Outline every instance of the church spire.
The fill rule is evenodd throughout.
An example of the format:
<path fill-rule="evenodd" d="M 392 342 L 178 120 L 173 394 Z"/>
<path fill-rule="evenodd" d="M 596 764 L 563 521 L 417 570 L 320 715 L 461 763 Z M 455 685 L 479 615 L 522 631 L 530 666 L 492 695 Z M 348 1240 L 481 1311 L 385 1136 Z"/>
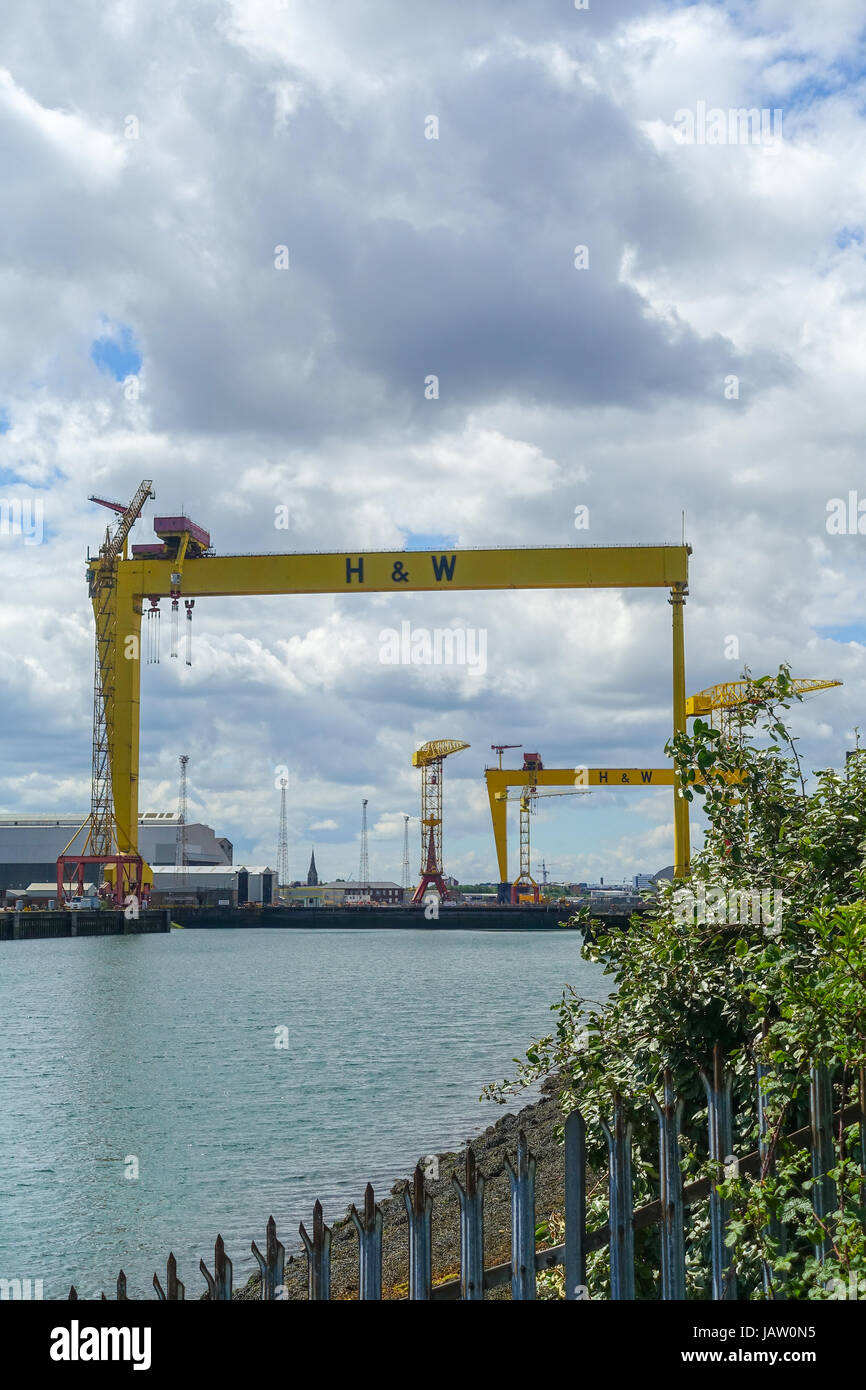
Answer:
<path fill-rule="evenodd" d="M 311 859 L 307 877 L 307 886 L 317 886 L 319 882 L 315 861 L 314 848 L 311 854 Z"/>

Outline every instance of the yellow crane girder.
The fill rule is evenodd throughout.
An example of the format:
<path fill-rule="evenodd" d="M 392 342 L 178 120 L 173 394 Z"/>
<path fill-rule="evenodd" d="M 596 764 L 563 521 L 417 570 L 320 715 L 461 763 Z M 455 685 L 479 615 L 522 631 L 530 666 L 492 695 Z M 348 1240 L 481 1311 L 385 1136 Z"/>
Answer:
<path fill-rule="evenodd" d="M 691 717 L 720 710 L 733 709 L 749 700 L 755 691 L 755 683 L 747 680 L 738 680 L 712 686 L 686 699 L 686 716 Z M 821 679 L 791 678 L 790 685 L 797 693 L 804 694 L 820 691 L 842 685 L 842 681 Z M 772 687 L 773 682 L 768 682 L 763 688 Z"/>
<path fill-rule="evenodd" d="M 444 757 L 470 747 L 468 743 L 460 740 L 446 739 L 430 741 L 421 746 L 412 756 L 412 766 L 417 767 L 422 767 L 439 760 Z"/>

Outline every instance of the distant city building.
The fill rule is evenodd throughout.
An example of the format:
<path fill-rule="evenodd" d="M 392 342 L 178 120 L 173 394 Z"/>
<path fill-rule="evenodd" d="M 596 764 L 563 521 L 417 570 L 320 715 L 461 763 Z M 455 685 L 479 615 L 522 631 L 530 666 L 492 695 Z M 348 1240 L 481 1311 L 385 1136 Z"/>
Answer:
<path fill-rule="evenodd" d="M 357 881 L 347 881 L 339 885 L 344 891 L 344 900 L 347 905 L 369 898 L 373 903 L 388 904 L 399 904 L 403 902 L 404 896 L 402 887 L 393 881 L 372 881 L 368 884 L 363 884 Z M 330 884 L 331 889 L 338 886 L 335 884 Z"/>
<path fill-rule="evenodd" d="M 309 886 L 301 884 L 294 884 L 281 894 L 281 900 L 285 903 L 305 908 L 334 907 L 343 905 L 344 897 L 341 884 L 336 887 L 320 884 Z"/>
<path fill-rule="evenodd" d="M 334 906 L 350 905 L 368 902 L 380 905 L 401 905 L 404 900 L 404 889 L 393 881 L 372 881 L 366 886 L 357 881 L 337 880 L 326 884 L 294 885 L 282 894 L 283 900 L 305 907 Z"/>
<path fill-rule="evenodd" d="M 314 849 L 311 853 L 311 859 L 306 881 L 308 887 L 313 887 L 319 885 L 319 880 L 315 862 Z"/>

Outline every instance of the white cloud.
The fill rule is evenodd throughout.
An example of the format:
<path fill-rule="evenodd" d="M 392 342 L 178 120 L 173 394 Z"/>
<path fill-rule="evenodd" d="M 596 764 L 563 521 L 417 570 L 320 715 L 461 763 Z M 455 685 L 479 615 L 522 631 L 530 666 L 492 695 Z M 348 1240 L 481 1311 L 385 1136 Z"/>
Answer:
<path fill-rule="evenodd" d="M 12 427 L 0 435 L 0 494 L 43 498 L 48 539 L 36 548 L 0 536 L 3 809 L 87 809 L 92 639 L 82 557 L 99 543 L 107 517 L 85 501 L 91 491 L 128 498 L 142 476 L 156 480 L 149 516 L 184 505 L 222 552 L 400 548 L 409 532 L 476 546 L 678 540 L 683 509 L 694 552 L 686 617 L 688 682 L 694 689 L 790 659 L 799 674 L 838 675 L 845 684 L 802 712 L 804 745 L 815 761 L 841 762 L 862 704 L 865 648 L 824 633 L 864 622 L 863 538 L 827 535 L 826 501 L 861 486 L 866 403 L 862 389 L 866 145 L 860 53 L 856 4 L 663 7 L 636 1 L 588 18 L 552 3 L 421 7 L 234 0 L 220 22 L 181 3 L 53 6 L 53 43 L 41 43 L 28 4 L 10 0 L 0 102 L 5 128 L 2 408 Z M 420 789 L 410 754 L 426 736 L 464 736 L 473 746 L 446 769 L 446 864 L 494 872 L 482 768 L 494 739 L 537 747 L 549 763 L 657 764 L 669 729 L 669 609 L 661 594 L 511 593 L 200 601 L 194 616 L 194 667 L 168 661 L 165 614 L 162 664 L 143 671 L 142 804 L 173 809 L 177 751 L 191 751 L 191 784 L 200 813 L 248 854 L 274 858 L 279 801 L 272 768 L 289 764 L 291 863 L 307 860 L 310 832 L 323 832 L 323 873 L 357 865 L 358 802 L 366 794 L 386 876 L 399 878 L 403 810 L 417 818 Z M 538 849 L 577 877 L 657 868 L 671 860 L 668 812 L 595 798 L 590 816 L 556 812 L 539 825 Z M 783 106 L 785 139 L 780 152 L 676 146 L 669 134 L 675 110 L 701 99 L 718 106 Z M 382 666 L 377 633 L 407 618 L 425 627 L 463 625 L 487 631 L 488 673 Z M 89 360 L 102 320 L 131 326 L 144 354 L 138 402 Z M 572 269 L 575 243 L 591 245 L 591 271 Z M 274 270 L 274 246 L 291 246 L 291 271 Z M 424 140 L 424 116 L 440 114 L 440 140 Z M 424 377 L 440 375 L 440 400 L 424 400 Z M 122 138 L 127 113 L 139 114 L 140 139 Z M 574 531 L 575 505 L 589 507 L 590 530 Z M 739 400 L 724 399 L 727 375 L 739 376 Z M 275 506 L 289 507 L 289 530 L 274 527 Z M 738 637 L 740 660 L 726 660 L 728 636 Z"/>
<path fill-rule="evenodd" d="M 17 158 L 29 164 L 28 174 L 33 174 L 32 160 L 39 161 L 43 177 L 64 179 L 70 173 L 88 190 L 98 190 L 114 182 L 122 172 L 126 156 L 122 135 L 101 130 L 78 112 L 47 108 L 15 82 L 13 75 L 5 68 L 0 70 L 0 119 L 5 123 L 11 161 L 6 163 L 7 177 L 16 173 Z M 23 173 L 23 168 L 18 164 L 17 173 Z"/>

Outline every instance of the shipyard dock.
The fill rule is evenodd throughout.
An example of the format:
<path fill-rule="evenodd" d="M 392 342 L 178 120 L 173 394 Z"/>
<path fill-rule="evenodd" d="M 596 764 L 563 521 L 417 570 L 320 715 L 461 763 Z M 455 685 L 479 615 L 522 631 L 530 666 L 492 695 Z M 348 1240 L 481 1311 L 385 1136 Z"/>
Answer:
<path fill-rule="evenodd" d="M 166 933 L 171 930 L 171 911 L 161 908 L 142 911 L 137 918 L 127 918 L 123 910 L 93 910 L 20 911 L 0 913 L 0 940 L 44 939 L 112 935 Z"/>

